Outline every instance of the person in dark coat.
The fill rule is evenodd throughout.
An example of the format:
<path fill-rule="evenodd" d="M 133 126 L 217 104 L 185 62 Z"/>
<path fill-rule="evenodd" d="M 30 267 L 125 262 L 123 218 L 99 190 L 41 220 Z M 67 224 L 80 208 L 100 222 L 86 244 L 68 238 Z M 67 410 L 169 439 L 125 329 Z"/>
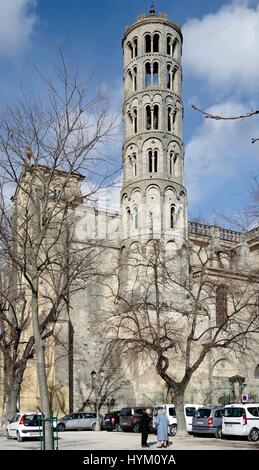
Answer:
<path fill-rule="evenodd" d="M 148 442 L 147 444 L 148 435 L 150 431 L 151 414 L 152 413 L 151 409 L 148 408 L 144 414 L 142 416 L 140 422 L 141 442 L 141 446 L 144 447 L 149 447 Z"/>

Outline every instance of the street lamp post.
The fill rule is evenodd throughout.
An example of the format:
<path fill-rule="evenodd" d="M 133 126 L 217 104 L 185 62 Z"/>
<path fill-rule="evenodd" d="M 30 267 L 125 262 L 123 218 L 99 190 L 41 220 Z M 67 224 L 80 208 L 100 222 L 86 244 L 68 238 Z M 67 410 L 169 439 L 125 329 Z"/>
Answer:
<path fill-rule="evenodd" d="M 97 373 L 94 369 L 90 374 L 91 376 L 92 383 L 96 393 L 96 424 L 95 431 L 100 431 L 101 429 L 100 425 L 99 410 L 99 397 L 101 384 L 100 383 L 100 377 L 102 378 L 104 374 L 103 370 L 99 370 Z"/>

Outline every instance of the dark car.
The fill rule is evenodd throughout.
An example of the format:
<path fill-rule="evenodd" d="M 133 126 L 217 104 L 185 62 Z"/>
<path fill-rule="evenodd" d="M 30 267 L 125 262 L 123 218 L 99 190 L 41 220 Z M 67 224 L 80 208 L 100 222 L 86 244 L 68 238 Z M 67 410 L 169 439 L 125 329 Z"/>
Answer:
<path fill-rule="evenodd" d="M 192 425 L 192 432 L 195 436 L 195 434 L 213 434 L 216 438 L 221 438 L 222 434 L 222 419 L 224 408 L 220 407 L 206 406 L 208 407 L 202 407 L 197 410 L 193 418 Z"/>
<path fill-rule="evenodd" d="M 145 406 L 147 407 L 126 407 L 121 409 L 120 414 L 120 418 L 119 422 L 121 430 L 138 432 L 140 431 L 139 427 L 141 418 L 144 413 L 145 413 L 147 408 L 150 408 L 150 406 Z M 151 423 L 152 425 L 152 421 L 151 419 Z"/>
<path fill-rule="evenodd" d="M 112 411 L 114 412 L 106 413 L 104 417 L 101 424 L 102 429 L 109 431 L 113 431 L 114 430 L 119 431 L 120 429 L 120 422 L 119 424 L 120 416 L 120 411 Z"/>

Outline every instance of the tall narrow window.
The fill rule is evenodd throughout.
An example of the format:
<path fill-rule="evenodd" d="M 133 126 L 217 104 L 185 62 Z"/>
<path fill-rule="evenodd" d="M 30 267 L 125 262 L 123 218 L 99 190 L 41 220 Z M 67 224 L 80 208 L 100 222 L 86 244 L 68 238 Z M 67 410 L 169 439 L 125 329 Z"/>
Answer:
<path fill-rule="evenodd" d="M 149 169 L 149 173 L 152 173 L 152 168 L 153 166 L 152 159 L 153 153 L 152 155 L 152 150 L 149 150 L 148 153 L 148 161 Z"/>
<path fill-rule="evenodd" d="M 153 84 L 154 86 L 158 86 L 159 84 L 159 66 L 158 62 L 154 62 L 153 65 Z"/>
<path fill-rule="evenodd" d="M 151 85 L 151 65 L 148 61 L 145 65 L 145 85 L 146 87 L 150 87 Z"/>
<path fill-rule="evenodd" d="M 158 130 L 159 126 L 159 106 L 157 105 L 154 106 L 153 124 L 153 128 L 156 130 Z"/>
<path fill-rule="evenodd" d="M 133 42 L 133 56 L 136 57 L 138 56 L 138 41 L 136 37 Z"/>
<path fill-rule="evenodd" d="M 131 71 L 129 69 L 127 77 L 127 90 L 131 90 L 133 87 L 133 79 Z"/>
<path fill-rule="evenodd" d="M 156 149 L 154 152 L 154 163 L 153 168 L 154 166 L 154 170 L 155 174 L 157 172 L 158 164 L 158 152 Z"/>
<path fill-rule="evenodd" d="M 137 109 L 135 109 L 132 111 L 133 127 L 133 132 L 136 133 L 137 133 L 138 129 L 137 114 Z"/>
<path fill-rule="evenodd" d="M 131 218 L 130 210 L 128 207 L 126 211 L 127 213 L 127 237 L 130 237 L 130 216 Z"/>
<path fill-rule="evenodd" d="M 169 63 L 167 66 L 167 88 L 171 90 L 172 90 L 172 81 L 173 83 L 172 76 L 173 72 L 172 71 L 172 67 Z"/>
<path fill-rule="evenodd" d="M 159 34 L 154 34 L 153 39 L 153 52 L 158 53 L 159 51 L 159 42 L 160 38 Z"/>
<path fill-rule="evenodd" d="M 132 158 L 132 170 L 133 176 L 137 176 L 137 168 L 136 159 L 136 155 L 133 155 Z"/>
<path fill-rule="evenodd" d="M 137 91 L 137 67 L 134 67 L 133 70 L 133 91 Z"/>
<path fill-rule="evenodd" d="M 176 126 L 177 110 L 175 110 L 173 114 L 172 112 L 172 129 L 174 133 Z"/>
<path fill-rule="evenodd" d="M 172 38 L 171 36 L 167 36 L 167 54 L 171 56 L 172 56 Z"/>
<path fill-rule="evenodd" d="M 146 35 L 145 36 L 145 52 L 147 53 L 151 53 L 151 36 L 152 35 L 148 34 Z"/>
<path fill-rule="evenodd" d="M 177 77 L 178 69 L 175 67 L 172 72 L 172 85 L 171 89 L 174 89 L 175 87 Z"/>
<path fill-rule="evenodd" d="M 133 48 L 131 43 L 129 43 L 128 46 L 130 53 L 130 58 L 133 59 Z"/>
<path fill-rule="evenodd" d="M 172 130 L 172 107 L 168 107 L 167 112 L 167 129 L 170 133 Z"/>
<path fill-rule="evenodd" d="M 227 291 L 226 287 L 227 286 L 221 285 L 217 287 L 216 292 L 216 326 L 219 327 L 223 325 L 227 319 Z"/>
<path fill-rule="evenodd" d="M 173 42 L 172 47 L 172 55 L 174 58 L 177 54 L 178 41 L 176 38 Z"/>
<path fill-rule="evenodd" d="M 175 206 L 173 205 L 171 205 L 170 210 L 170 227 L 171 229 L 174 228 L 175 222 Z"/>
<path fill-rule="evenodd" d="M 171 175 L 173 174 L 174 166 L 174 152 L 171 151 L 169 157 L 169 174 Z"/>
<path fill-rule="evenodd" d="M 149 104 L 147 107 L 146 105 L 146 129 L 149 130 L 151 129 L 151 108 Z"/>
<path fill-rule="evenodd" d="M 156 150 L 149 150 L 148 153 L 148 159 L 149 173 L 156 173 L 158 169 L 158 151 Z"/>
<path fill-rule="evenodd" d="M 139 208 L 135 207 L 133 209 L 133 215 L 132 213 L 133 221 L 133 226 L 136 231 L 138 228 L 138 209 Z"/>

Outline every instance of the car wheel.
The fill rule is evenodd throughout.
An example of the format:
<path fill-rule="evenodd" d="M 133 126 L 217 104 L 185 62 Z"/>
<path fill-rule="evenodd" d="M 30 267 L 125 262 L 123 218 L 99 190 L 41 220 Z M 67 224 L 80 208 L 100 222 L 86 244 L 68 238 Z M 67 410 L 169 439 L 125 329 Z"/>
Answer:
<path fill-rule="evenodd" d="M 171 425 L 173 426 L 170 426 L 170 436 L 175 436 L 177 431 L 177 427 L 175 425 Z"/>
<path fill-rule="evenodd" d="M 63 432 L 65 429 L 65 425 L 63 423 L 59 423 L 57 427 L 58 431 Z"/>
<path fill-rule="evenodd" d="M 257 441 L 259 438 L 259 430 L 256 428 L 252 428 L 249 434 L 248 439 L 250 441 Z"/>
<path fill-rule="evenodd" d="M 223 427 L 219 426 L 216 431 L 215 433 L 215 437 L 219 439 L 223 438 L 222 437 L 222 428 Z"/>
<path fill-rule="evenodd" d="M 92 430 L 95 431 L 96 427 L 96 423 L 95 421 L 92 425 Z"/>
<path fill-rule="evenodd" d="M 139 430 L 139 424 L 135 424 L 134 427 L 134 429 L 133 429 L 135 433 L 141 432 Z"/>
<path fill-rule="evenodd" d="M 17 441 L 19 442 L 23 442 L 23 438 L 17 430 Z"/>
<path fill-rule="evenodd" d="M 7 428 L 6 433 L 6 437 L 8 440 L 11 439 L 11 435 L 10 437 L 9 432 Z"/>

